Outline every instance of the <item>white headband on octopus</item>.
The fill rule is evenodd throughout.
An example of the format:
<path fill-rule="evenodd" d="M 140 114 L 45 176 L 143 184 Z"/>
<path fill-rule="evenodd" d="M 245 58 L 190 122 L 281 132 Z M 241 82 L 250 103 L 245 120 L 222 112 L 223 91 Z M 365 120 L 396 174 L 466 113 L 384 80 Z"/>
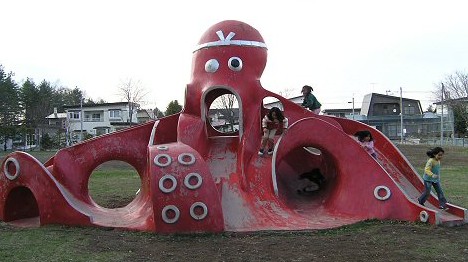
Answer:
<path fill-rule="evenodd" d="M 195 52 L 203 48 L 206 48 L 218 46 L 227 46 L 231 45 L 244 46 L 256 47 L 267 48 L 266 44 L 262 42 L 246 40 L 233 40 L 231 39 L 235 36 L 235 32 L 230 32 L 225 38 L 223 32 L 220 30 L 216 32 L 220 40 L 206 43 L 198 45 L 193 52 Z"/>

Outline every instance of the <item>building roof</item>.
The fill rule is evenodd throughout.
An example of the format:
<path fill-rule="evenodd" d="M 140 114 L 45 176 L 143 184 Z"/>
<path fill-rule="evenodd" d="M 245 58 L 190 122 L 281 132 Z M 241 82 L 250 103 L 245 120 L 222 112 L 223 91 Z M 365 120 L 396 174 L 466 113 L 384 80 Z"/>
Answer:
<path fill-rule="evenodd" d="M 67 117 L 66 113 L 54 113 L 50 114 L 50 115 L 45 118 L 47 119 L 65 119 Z"/>
<path fill-rule="evenodd" d="M 152 110 L 142 109 L 137 111 L 137 116 L 138 118 L 145 117 L 150 118 L 154 118 L 154 112 L 153 114 Z"/>
<path fill-rule="evenodd" d="M 375 93 L 371 93 L 364 96 L 360 113 L 362 115 L 368 115 L 370 110 L 370 107 L 373 101 L 375 101 L 380 98 L 381 99 L 387 99 L 391 101 L 395 101 L 399 102 L 400 98 L 400 97 Z M 413 101 L 418 104 L 420 108 L 419 108 L 422 113 L 422 107 L 421 109 L 420 101 L 416 99 L 402 98 L 402 101 L 405 102 Z"/>

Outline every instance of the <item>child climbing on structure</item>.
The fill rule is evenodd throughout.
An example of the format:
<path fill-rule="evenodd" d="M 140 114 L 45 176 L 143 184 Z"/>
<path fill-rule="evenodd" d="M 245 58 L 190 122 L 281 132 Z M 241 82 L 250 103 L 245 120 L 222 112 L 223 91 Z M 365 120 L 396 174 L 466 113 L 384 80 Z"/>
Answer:
<path fill-rule="evenodd" d="M 283 114 L 281 110 L 277 107 L 272 107 L 262 120 L 262 124 L 263 134 L 261 142 L 261 147 L 258 153 L 259 155 L 263 155 L 266 147 L 268 146 L 268 154 L 272 154 L 274 145 L 274 137 L 277 131 L 285 129 L 288 127 L 288 120 Z"/>
<path fill-rule="evenodd" d="M 358 131 L 353 135 L 356 137 L 357 137 L 359 144 L 375 159 L 377 159 L 377 153 L 375 152 L 374 145 L 374 141 L 370 131 L 364 130 L 362 131 Z"/>

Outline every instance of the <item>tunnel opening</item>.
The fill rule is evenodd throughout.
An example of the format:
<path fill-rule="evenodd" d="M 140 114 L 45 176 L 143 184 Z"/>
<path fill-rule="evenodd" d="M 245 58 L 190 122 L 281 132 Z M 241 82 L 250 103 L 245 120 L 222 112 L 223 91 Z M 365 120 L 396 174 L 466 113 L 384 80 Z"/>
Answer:
<path fill-rule="evenodd" d="M 99 206 L 110 209 L 122 208 L 127 206 L 136 200 L 140 191 L 142 183 L 139 173 L 133 166 L 126 162 L 118 160 L 110 160 L 101 164 L 93 170 L 88 181 L 88 190 L 90 198 Z"/>
<path fill-rule="evenodd" d="M 6 200 L 4 213 L 5 215 L 5 222 L 13 222 L 22 223 L 21 220 L 31 226 L 39 226 L 39 210 L 38 205 L 36 199 L 30 189 L 26 187 L 16 187 L 10 191 Z"/>
<path fill-rule="evenodd" d="M 332 159 L 326 151 L 313 145 L 305 145 L 307 146 L 296 147 L 288 152 L 277 165 L 276 174 L 278 190 L 278 194 L 281 200 L 287 205 L 293 209 L 298 210 L 310 210 L 311 212 L 315 209 L 326 204 L 327 199 L 333 189 L 336 176 L 336 171 Z"/>

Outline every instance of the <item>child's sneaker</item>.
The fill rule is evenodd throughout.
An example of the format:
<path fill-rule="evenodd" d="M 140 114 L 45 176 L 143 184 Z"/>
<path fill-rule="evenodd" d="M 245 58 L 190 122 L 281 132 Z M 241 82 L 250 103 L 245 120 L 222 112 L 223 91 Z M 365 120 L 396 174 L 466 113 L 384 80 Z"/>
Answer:
<path fill-rule="evenodd" d="M 269 149 L 268 152 L 269 155 L 273 154 L 273 150 L 271 149 Z"/>
<path fill-rule="evenodd" d="M 260 149 L 258 153 L 258 155 L 262 156 L 263 154 L 264 156 L 264 150 L 262 149 Z"/>
<path fill-rule="evenodd" d="M 423 206 L 425 206 L 424 203 L 420 203 L 422 202 L 418 199 L 420 198 L 417 199 L 419 204 Z"/>

